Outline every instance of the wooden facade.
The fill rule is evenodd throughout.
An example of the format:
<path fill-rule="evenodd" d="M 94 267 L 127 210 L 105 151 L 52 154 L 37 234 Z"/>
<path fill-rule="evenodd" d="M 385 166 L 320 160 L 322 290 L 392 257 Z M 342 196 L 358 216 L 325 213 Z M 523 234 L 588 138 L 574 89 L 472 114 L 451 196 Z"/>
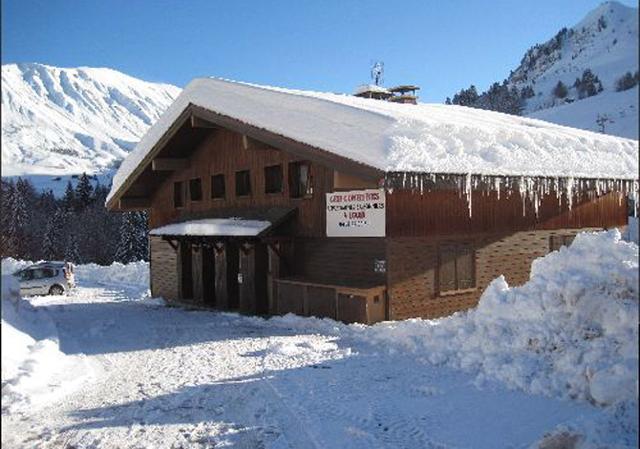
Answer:
<path fill-rule="evenodd" d="M 152 294 L 171 300 L 260 315 L 291 313 L 330 317 L 349 322 L 371 322 L 412 317 L 436 317 L 474 306 L 485 287 L 496 277 L 503 274 L 511 285 L 523 284 L 528 279 L 531 261 L 551 251 L 555 236 L 565 241 L 582 229 L 598 229 L 626 225 L 626 203 L 613 193 L 596 197 L 588 191 L 570 207 L 553 193 L 542 198 L 537 212 L 517 194 L 476 191 L 472 197 L 472 215 L 458 191 L 444 189 L 421 193 L 398 189 L 386 193 L 386 237 L 374 238 L 332 238 L 326 236 L 325 193 L 377 187 L 382 181 L 380 174 L 327 156 L 299 146 L 291 147 L 284 136 L 264 136 L 254 129 L 239 129 L 233 121 L 225 128 L 211 116 L 197 119 L 186 117 L 170 139 L 165 139 L 146 167 L 139 170 L 137 181 L 130 183 L 119 204 L 122 209 L 127 200 L 149 210 L 150 228 L 192 219 L 214 217 L 239 217 L 268 219 L 273 225 L 266 234 L 253 237 L 214 236 L 206 237 L 150 237 Z M 310 169 L 309 185 L 301 196 L 295 197 L 291 173 L 300 171 L 300 164 Z M 180 183 L 180 199 L 176 208 L 176 183 Z"/>

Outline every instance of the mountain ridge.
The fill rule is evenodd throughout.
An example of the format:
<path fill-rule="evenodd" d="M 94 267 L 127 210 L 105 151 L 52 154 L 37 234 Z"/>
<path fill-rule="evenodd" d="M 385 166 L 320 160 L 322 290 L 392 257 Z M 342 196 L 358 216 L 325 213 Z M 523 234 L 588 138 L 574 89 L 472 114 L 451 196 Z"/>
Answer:
<path fill-rule="evenodd" d="M 88 67 L 62 68 L 36 63 L 2 64 L 2 176 L 29 176 L 43 181 L 49 179 L 51 187 L 58 191 L 60 182 L 52 181 L 67 175 L 83 173 L 103 174 L 106 179 L 160 115 L 179 94 L 180 88 L 168 84 L 146 82 L 113 69 Z"/>
<path fill-rule="evenodd" d="M 568 126 L 630 138 L 638 139 L 638 86 L 618 92 L 618 80 L 627 73 L 635 74 L 638 70 L 638 9 L 612 1 L 607 1 L 590 11 L 572 27 L 559 30 L 553 37 L 526 50 L 519 64 L 501 84 L 495 83 L 483 94 L 478 95 L 473 87 L 459 92 L 454 98 L 454 103 L 528 116 Z M 585 94 L 584 86 L 580 85 L 587 69 L 597 82 L 595 91 Z M 555 94 L 558 83 L 562 84 L 561 95 Z"/>

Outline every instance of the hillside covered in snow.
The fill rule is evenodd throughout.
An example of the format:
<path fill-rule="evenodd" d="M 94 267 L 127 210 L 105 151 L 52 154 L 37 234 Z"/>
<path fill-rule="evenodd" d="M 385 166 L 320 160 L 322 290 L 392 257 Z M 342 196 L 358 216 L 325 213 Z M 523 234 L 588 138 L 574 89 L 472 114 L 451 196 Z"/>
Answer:
<path fill-rule="evenodd" d="M 604 132 L 631 138 L 638 139 L 638 87 L 618 92 L 618 80 L 628 72 L 634 74 L 638 71 L 638 10 L 613 1 L 604 3 L 592 11 L 581 21 L 570 29 L 562 30 L 551 40 L 528 51 L 520 66 L 513 72 L 509 79 L 512 84 L 521 88 L 529 84 L 533 89 L 535 96 L 527 100 L 523 114 L 565 125 L 598 131 L 603 131 L 597 122 L 599 115 L 604 118 Z M 601 81 L 602 91 L 593 96 L 582 99 L 574 83 L 589 68 Z M 552 92 L 559 81 L 568 87 L 567 97 L 559 98 Z"/>
<path fill-rule="evenodd" d="M 57 177 L 85 172 L 109 175 L 145 132 L 180 92 L 179 88 L 166 84 L 146 82 L 107 68 L 61 68 L 32 63 L 28 64 L 8 64 L 2 66 L 2 176 L 29 176 L 38 187 L 50 187 L 57 191 L 63 190 L 66 183 L 63 178 L 56 182 Z"/>
<path fill-rule="evenodd" d="M 534 45 L 526 51 L 519 65 L 502 83 L 496 83 L 483 93 L 476 93 L 475 87 L 464 89 L 454 97 L 453 103 L 524 115 L 568 126 L 630 138 L 638 139 L 638 9 L 609 0 L 590 12 L 579 22 L 572 27 L 559 30 L 557 34 L 546 42 Z M 628 78 L 624 84 L 620 81 L 626 74 Z"/>

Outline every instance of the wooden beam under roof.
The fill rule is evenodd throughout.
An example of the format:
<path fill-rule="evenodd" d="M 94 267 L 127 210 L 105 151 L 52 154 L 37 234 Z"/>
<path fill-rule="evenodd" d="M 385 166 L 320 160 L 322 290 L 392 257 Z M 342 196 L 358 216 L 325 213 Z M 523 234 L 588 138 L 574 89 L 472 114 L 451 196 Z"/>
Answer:
<path fill-rule="evenodd" d="M 156 158 L 152 160 L 152 171 L 175 171 L 185 169 L 189 167 L 189 160 L 186 158 Z"/>
<path fill-rule="evenodd" d="M 193 115 L 191 115 L 190 119 L 192 128 L 203 128 L 210 129 L 217 128 L 217 125 L 200 117 Z"/>
<path fill-rule="evenodd" d="M 118 209 L 123 210 L 138 210 L 149 209 L 151 206 L 151 199 L 147 197 L 124 197 L 119 199 Z"/>

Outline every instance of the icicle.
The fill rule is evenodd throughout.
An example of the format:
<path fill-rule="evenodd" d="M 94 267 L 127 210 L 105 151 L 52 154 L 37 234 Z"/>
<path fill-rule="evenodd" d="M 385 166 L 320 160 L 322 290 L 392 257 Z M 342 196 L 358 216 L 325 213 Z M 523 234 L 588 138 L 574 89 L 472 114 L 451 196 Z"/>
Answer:
<path fill-rule="evenodd" d="M 518 185 L 518 189 L 520 196 L 522 200 L 522 216 L 524 217 L 526 214 L 526 194 L 525 181 L 524 177 L 521 177 L 519 182 Z"/>
<path fill-rule="evenodd" d="M 572 210 L 573 196 L 574 185 L 574 181 L 573 177 L 570 177 L 566 179 L 566 191 L 568 202 L 568 206 L 569 210 Z"/>
<path fill-rule="evenodd" d="M 494 182 L 494 187 L 497 193 L 497 199 L 500 200 L 500 179 L 499 177 L 495 177 Z"/>
<path fill-rule="evenodd" d="M 466 178 L 465 193 L 467 201 L 469 213 L 469 216 L 471 219 L 472 215 L 472 178 L 471 173 L 467 173 Z"/>

